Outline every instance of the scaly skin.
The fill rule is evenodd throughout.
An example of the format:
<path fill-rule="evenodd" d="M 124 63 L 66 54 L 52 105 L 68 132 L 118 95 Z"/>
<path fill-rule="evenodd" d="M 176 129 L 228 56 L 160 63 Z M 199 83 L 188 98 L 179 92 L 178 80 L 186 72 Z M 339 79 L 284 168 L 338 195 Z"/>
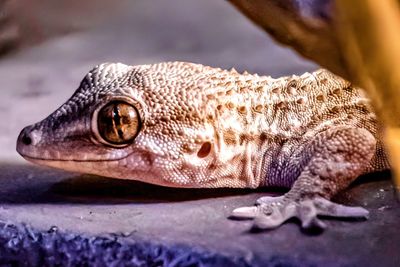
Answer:
<path fill-rule="evenodd" d="M 21 132 L 17 145 L 18 152 L 27 159 L 36 163 L 79 172 L 97 174 L 117 178 L 137 180 L 171 187 L 239 187 L 282 186 L 292 188 L 286 195 L 276 198 L 266 197 L 259 199 L 256 206 L 240 208 L 233 211 L 233 217 L 254 218 L 255 226 L 263 229 L 277 227 L 289 218 L 298 216 L 304 228 L 325 226 L 316 215 L 343 217 L 365 217 L 368 213 L 364 208 L 347 207 L 330 202 L 330 198 L 348 185 L 361 174 L 390 168 L 381 141 L 381 128 L 362 90 L 352 87 L 350 83 L 325 70 L 277 79 L 244 73 L 240 74 L 234 70 L 228 71 L 190 63 L 170 62 L 151 65 L 133 66 L 107 63 L 99 65 L 88 73 L 73 96 L 45 120 L 26 128 Z M 112 138 L 124 141 L 119 144 L 113 143 L 101 133 L 111 133 Z M 110 120 L 102 124 L 99 119 L 110 113 Z M 123 114 L 131 114 L 131 124 L 122 118 Z M 110 103 L 120 103 L 109 108 L 105 108 Z"/>

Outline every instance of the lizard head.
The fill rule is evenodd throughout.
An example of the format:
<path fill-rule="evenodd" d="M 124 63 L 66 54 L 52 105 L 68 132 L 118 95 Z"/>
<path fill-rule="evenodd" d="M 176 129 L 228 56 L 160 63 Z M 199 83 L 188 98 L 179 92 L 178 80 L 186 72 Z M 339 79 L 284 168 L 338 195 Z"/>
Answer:
<path fill-rule="evenodd" d="M 215 106 L 207 104 L 206 87 L 212 87 L 212 75 L 222 70 L 189 63 L 174 62 L 151 65 L 131 66 L 107 63 L 95 67 L 83 79 L 79 87 L 70 99 L 44 120 L 23 129 L 17 141 L 17 151 L 26 159 L 35 163 L 78 172 L 94 174 L 117 178 L 139 180 L 160 185 L 184 187 L 188 186 L 210 186 L 219 174 L 216 174 L 218 153 L 214 142 L 215 134 L 211 115 L 215 110 Z"/>

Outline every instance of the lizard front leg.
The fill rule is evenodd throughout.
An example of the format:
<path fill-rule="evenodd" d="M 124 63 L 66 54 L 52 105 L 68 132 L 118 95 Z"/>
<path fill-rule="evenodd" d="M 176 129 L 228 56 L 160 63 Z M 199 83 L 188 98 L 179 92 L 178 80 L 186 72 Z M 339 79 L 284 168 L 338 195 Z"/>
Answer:
<path fill-rule="evenodd" d="M 360 207 L 349 207 L 331 202 L 329 199 L 341 190 L 346 188 L 352 181 L 362 174 L 369 165 L 376 149 L 376 140 L 370 132 L 361 128 L 353 128 L 344 126 L 330 129 L 317 135 L 312 141 L 292 155 L 285 169 L 281 170 L 281 177 L 295 173 L 300 173 L 289 192 L 282 196 L 276 197 L 263 197 L 257 200 L 256 206 L 238 208 L 233 211 L 232 216 L 238 218 L 254 218 L 254 227 L 261 229 L 271 229 L 277 227 L 292 217 L 297 217 L 301 222 L 302 227 L 306 229 L 315 227 L 323 229 L 326 225 L 316 216 L 345 217 L 368 217 L 368 211 Z"/>

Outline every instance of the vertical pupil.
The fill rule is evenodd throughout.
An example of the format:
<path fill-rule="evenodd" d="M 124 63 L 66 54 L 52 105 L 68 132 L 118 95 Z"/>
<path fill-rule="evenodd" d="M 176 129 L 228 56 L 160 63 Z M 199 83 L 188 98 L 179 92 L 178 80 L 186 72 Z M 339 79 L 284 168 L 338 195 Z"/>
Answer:
<path fill-rule="evenodd" d="M 118 105 L 116 105 L 118 104 L 114 105 L 113 110 L 113 119 L 117 128 L 119 127 L 120 123 L 120 117 Z"/>
<path fill-rule="evenodd" d="M 120 110 L 118 104 L 115 104 L 113 110 L 113 118 L 115 125 L 119 138 L 124 139 L 123 133 L 121 125 L 121 119 Z"/>

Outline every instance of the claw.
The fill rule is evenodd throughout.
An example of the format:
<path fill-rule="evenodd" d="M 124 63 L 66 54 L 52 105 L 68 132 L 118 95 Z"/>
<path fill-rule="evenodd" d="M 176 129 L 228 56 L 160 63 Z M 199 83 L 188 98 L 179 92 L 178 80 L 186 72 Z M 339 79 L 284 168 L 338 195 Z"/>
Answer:
<path fill-rule="evenodd" d="M 243 207 L 237 208 L 232 211 L 231 216 L 232 217 L 240 219 L 252 219 L 256 217 L 258 213 L 258 207 L 254 206 L 250 207 Z"/>
<path fill-rule="evenodd" d="M 368 210 L 365 209 L 361 207 L 350 207 L 339 204 L 334 203 L 328 200 L 321 197 L 319 197 L 314 199 L 314 203 L 317 208 L 318 208 L 318 214 L 324 216 L 334 217 L 351 218 L 349 217 L 356 218 L 368 218 L 369 214 Z"/>

